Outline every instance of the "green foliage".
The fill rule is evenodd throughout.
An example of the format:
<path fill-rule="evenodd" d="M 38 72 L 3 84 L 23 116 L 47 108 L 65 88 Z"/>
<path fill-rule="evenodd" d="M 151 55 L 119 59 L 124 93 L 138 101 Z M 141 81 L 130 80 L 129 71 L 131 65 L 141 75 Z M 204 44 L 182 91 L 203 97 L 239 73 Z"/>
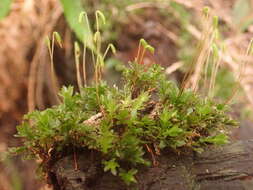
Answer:
<path fill-rule="evenodd" d="M 205 145 L 220 145 L 228 142 L 228 138 L 225 131 L 226 127 L 236 123 L 225 114 L 226 109 L 225 105 L 217 104 L 209 99 L 200 97 L 196 94 L 188 90 L 181 92 L 175 84 L 167 80 L 162 68 L 157 63 L 150 66 L 134 63 L 130 63 L 130 67 L 124 69 L 123 75 L 125 83 L 121 90 L 115 86 L 111 87 L 102 81 L 93 85 L 81 88 L 80 93 L 74 91 L 73 87 L 63 87 L 60 93 L 62 100 L 60 105 L 41 111 L 36 111 L 29 113 L 25 116 L 22 124 L 17 127 L 18 133 L 16 136 L 22 138 L 24 141 L 23 147 L 13 148 L 11 152 L 18 153 L 22 153 L 30 158 L 40 158 L 42 161 L 41 167 L 44 172 L 47 172 L 48 163 L 57 155 L 61 155 L 69 147 L 76 147 L 76 149 L 89 149 L 97 152 L 102 155 L 101 163 L 104 167 L 105 172 L 110 171 L 113 175 L 117 175 L 128 184 L 137 182 L 135 176 L 140 165 L 149 165 L 150 163 L 146 156 L 153 149 L 169 149 L 179 152 L 186 149 L 198 151 L 202 151 Z M 99 113 L 101 117 L 93 117 L 98 115 Z M 148 146 L 150 150 L 146 150 Z"/>
<path fill-rule="evenodd" d="M 107 171 L 112 171 L 110 172 L 114 175 L 117 175 L 117 168 L 121 167 L 120 166 L 115 160 L 116 159 L 111 159 L 113 160 L 105 161 L 102 163 L 105 165 L 104 169 L 105 173 Z"/>
<path fill-rule="evenodd" d="M 134 176 L 137 172 L 137 171 L 136 169 L 132 169 L 126 172 L 124 171 L 119 174 L 120 176 L 127 185 L 130 185 L 131 183 L 135 183 L 137 182 Z"/>
<path fill-rule="evenodd" d="M 12 1 L 13 0 L 1 0 L 0 5 L 0 21 L 2 19 L 9 13 Z"/>
<path fill-rule="evenodd" d="M 88 19 L 87 21 L 84 17 L 84 19 L 78 19 L 80 16 L 84 11 L 84 10 L 82 7 L 82 1 L 80 0 L 71 1 L 69 0 L 60 0 L 62 6 L 64 11 L 64 14 L 69 25 L 76 35 L 80 41 L 84 42 L 84 37 L 88 40 L 86 46 L 92 50 L 93 50 L 94 46 L 93 42 L 91 41 L 92 37 L 92 33 L 89 27 Z M 81 24 L 79 23 L 82 22 Z"/>

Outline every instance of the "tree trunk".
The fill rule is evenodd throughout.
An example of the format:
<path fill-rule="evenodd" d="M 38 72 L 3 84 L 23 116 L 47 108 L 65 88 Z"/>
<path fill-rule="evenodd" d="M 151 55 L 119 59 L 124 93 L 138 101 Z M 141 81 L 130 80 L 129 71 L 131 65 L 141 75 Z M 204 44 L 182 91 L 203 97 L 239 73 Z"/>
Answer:
<path fill-rule="evenodd" d="M 55 189 L 70 190 L 130 190 L 134 189 L 145 190 L 253 190 L 253 140 L 246 141 L 240 141 L 221 147 L 211 147 L 201 154 L 191 154 L 178 156 L 172 153 L 164 153 L 157 158 L 159 165 L 155 167 L 141 167 L 136 178 L 139 183 L 130 187 L 125 185 L 119 178 L 112 175 L 108 172 L 104 173 L 99 164 L 99 159 L 94 158 L 91 154 L 77 154 L 76 164 L 72 156 L 68 156 L 61 159 L 54 164 L 52 168 L 49 176 Z M 77 165 L 78 169 L 75 168 Z"/>

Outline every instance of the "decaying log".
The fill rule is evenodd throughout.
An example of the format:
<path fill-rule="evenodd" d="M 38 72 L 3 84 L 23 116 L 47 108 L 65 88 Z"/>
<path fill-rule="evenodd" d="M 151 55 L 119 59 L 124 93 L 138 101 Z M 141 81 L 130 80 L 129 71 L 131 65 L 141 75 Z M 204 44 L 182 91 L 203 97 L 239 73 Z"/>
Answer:
<path fill-rule="evenodd" d="M 153 167 L 146 167 L 140 168 L 137 177 L 138 182 L 135 186 L 127 187 L 119 178 L 112 175 L 108 172 L 104 173 L 97 157 L 91 154 L 84 153 L 78 155 L 77 163 L 78 165 L 78 170 L 75 170 L 73 162 L 73 156 L 68 156 L 61 159 L 56 162 L 51 169 L 50 176 L 55 190 L 57 189 L 72 190 L 126 190 L 130 189 L 149 190 L 253 190 L 253 140 L 246 141 L 238 141 L 222 147 L 209 147 L 206 151 L 201 154 L 180 155 L 176 155 L 172 153 L 165 152 L 158 158 L 159 166 Z"/>

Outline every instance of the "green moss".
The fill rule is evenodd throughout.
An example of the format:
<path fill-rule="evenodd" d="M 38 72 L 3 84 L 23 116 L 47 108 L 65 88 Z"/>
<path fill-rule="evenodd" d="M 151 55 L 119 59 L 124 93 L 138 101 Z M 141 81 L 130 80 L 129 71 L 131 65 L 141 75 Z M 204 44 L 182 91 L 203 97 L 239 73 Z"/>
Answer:
<path fill-rule="evenodd" d="M 25 116 L 22 124 L 17 127 L 18 133 L 16 136 L 24 140 L 23 146 L 12 149 L 12 152 L 21 153 L 33 159 L 39 158 L 43 161 L 41 165 L 45 172 L 49 162 L 53 158 L 53 154 L 61 154 L 63 149 L 71 146 L 80 149 L 88 149 L 100 152 L 103 158 L 102 163 L 105 171 L 109 171 L 114 175 L 118 175 L 128 184 L 136 181 L 134 176 L 137 172 L 138 166 L 143 165 L 149 165 L 149 160 L 145 159 L 145 155 L 163 149 L 170 149 L 179 152 L 184 149 L 188 149 L 196 151 L 202 151 L 204 146 L 211 144 L 224 144 L 228 142 L 228 138 L 225 133 L 227 127 L 236 123 L 225 113 L 227 105 L 218 104 L 207 98 L 202 98 L 193 92 L 188 90 L 180 91 L 176 85 L 167 80 L 162 67 L 156 64 L 149 66 L 134 63 L 130 63 L 130 67 L 124 69 L 123 75 L 124 85 L 121 89 L 108 86 L 103 80 L 97 84 L 82 88 L 79 93 L 74 91 L 73 87 L 62 87 L 60 94 L 63 103 L 43 111 L 36 111 L 29 113 Z"/>

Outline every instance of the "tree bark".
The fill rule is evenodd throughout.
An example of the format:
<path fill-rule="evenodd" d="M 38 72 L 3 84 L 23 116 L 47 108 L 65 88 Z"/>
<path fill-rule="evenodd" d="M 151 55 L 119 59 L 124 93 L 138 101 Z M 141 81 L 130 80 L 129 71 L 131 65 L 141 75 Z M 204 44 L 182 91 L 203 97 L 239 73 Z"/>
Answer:
<path fill-rule="evenodd" d="M 170 152 L 165 152 L 157 158 L 159 165 L 155 167 L 141 167 L 136 178 L 138 183 L 131 186 L 127 186 L 119 179 L 121 178 L 112 175 L 108 172 L 104 173 L 99 163 L 99 159 L 87 153 L 78 154 L 76 161 L 78 169 L 75 168 L 75 160 L 73 155 L 64 157 L 56 162 L 52 168 L 49 177 L 50 177 L 55 190 L 61 189 L 62 190 L 130 190 L 134 189 L 145 190 L 253 190 L 253 140 L 235 142 L 222 147 L 209 147 L 206 151 L 201 154 L 197 154 L 177 155 Z"/>

